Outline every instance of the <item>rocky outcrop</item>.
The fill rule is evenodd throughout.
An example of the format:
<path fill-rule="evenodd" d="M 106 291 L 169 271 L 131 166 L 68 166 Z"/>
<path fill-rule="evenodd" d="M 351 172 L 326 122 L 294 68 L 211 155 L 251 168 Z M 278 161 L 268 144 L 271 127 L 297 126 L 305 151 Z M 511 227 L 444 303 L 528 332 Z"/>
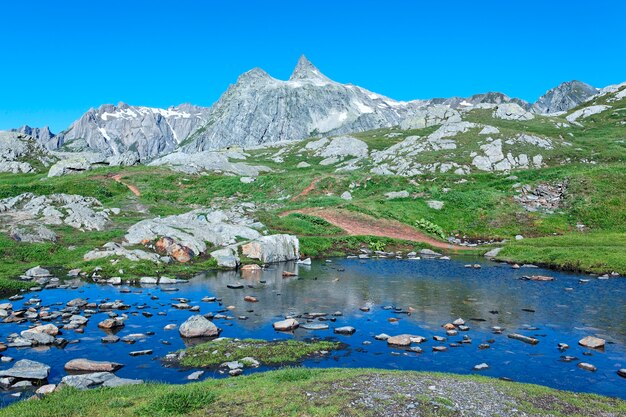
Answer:
<path fill-rule="evenodd" d="M 398 125 L 411 111 L 419 106 L 420 102 L 399 102 L 352 85 L 346 85 L 331 81 L 305 58 L 301 57 L 296 68 L 288 81 L 277 80 L 260 69 L 256 68 L 240 76 L 235 84 L 231 86 L 212 107 L 206 123 L 188 139 L 183 149 L 190 152 L 219 149 L 231 146 L 247 147 L 267 143 L 302 139 L 320 134 L 340 134 L 363 131 Z"/>
<path fill-rule="evenodd" d="M 116 209 L 104 209 L 99 201 L 92 197 L 84 197 L 79 195 L 59 194 L 53 194 L 46 196 L 38 196 L 32 193 L 26 193 L 13 197 L 0 200 L 0 217 L 2 224 L 9 227 L 12 235 L 16 240 L 25 239 L 32 241 L 54 240 L 56 236 L 49 229 L 42 227 L 42 224 L 49 225 L 67 225 L 77 229 L 92 230 L 103 230 L 113 212 L 120 212 Z"/>
<path fill-rule="evenodd" d="M 598 92 L 598 89 L 582 82 L 574 80 L 574 81 L 565 82 L 549 90 L 534 103 L 531 110 L 536 113 L 547 114 L 558 113 L 568 111 L 582 103 Z"/>
<path fill-rule="evenodd" d="M 532 120 L 535 116 L 531 113 L 515 103 L 505 103 L 497 106 L 493 113 L 493 117 L 505 120 Z"/>
<path fill-rule="evenodd" d="M 261 262 L 268 263 L 281 262 L 299 259 L 299 242 L 297 236 L 282 234 L 277 235 L 264 236 L 242 245 L 242 254 L 248 258 L 260 260 Z"/>
<path fill-rule="evenodd" d="M 176 152 L 157 159 L 151 162 L 149 166 L 167 166 L 173 170 L 190 174 L 196 174 L 202 172 L 224 173 L 244 176 L 257 177 L 260 173 L 272 171 L 268 167 L 250 165 L 243 162 L 231 162 L 230 159 L 246 160 L 246 155 L 240 152 L 210 152 L 205 152 L 189 153 Z"/>
<path fill-rule="evenodd" d="M 20 133 L 24 135 L 29 136 L 36 140 L 40 145 L 49 150 L 56 149 L 59 147 L 58 138 L 50 130 L 48 126 L 44 126 L 43 128 L 35 128 L 25 125 L 19 128 L 15 129 L 11 129 L 12 132 Z"/>
<path fill-rule="evenodd" d="M 462 120 L 459 112 L 445 105 L 432 105 L 416 111 L 410 116 L 404 120 L 400 125 L 401 128 L 406 130 L 411 129 L 420 129 L 445 123 L 458 122 Z"/>
<path fill-rule="evenodd" d="M 246 239 L 255 239 L 261 236 L 258 230 L 264 227 L 261 224 L 234 210 L 227 211 L 206 209 L 198 209 L 184 214 L 144 220 L 130 227 L 125 237 L 127 242 L 132 245 L 142 244 L 155 241 L 161 238 L 166 237 L 172 241 L 163 243 L 162 247 L 166 252 L 168 247 L 176 245 L 180 248 L 189 248 L 193 257 L 206 252 L 207 242 L 214 246 L 220 246 L 236 244 L 239 237 Z"/>
<path fill-rule="evenodd" d="M 581 126 L 583 125 L 577 120 L 584 119 L 588 117 L 602 112 L 612 107 L 611 106 L 605 105 L 593 105 L 591 106 L 585 107 L 581 109 L 577 110 L 566 116 L 566 120 L 572 123 Z"/>
<path fill-rule="evenodd" d="M 46 166 L 53 162 L 54 158 L 40 145 L 31 137 L 21 133 L 0 131 L 0 173 L 32 173 L 38 171 L 32 164 L 38 163 Z"/>

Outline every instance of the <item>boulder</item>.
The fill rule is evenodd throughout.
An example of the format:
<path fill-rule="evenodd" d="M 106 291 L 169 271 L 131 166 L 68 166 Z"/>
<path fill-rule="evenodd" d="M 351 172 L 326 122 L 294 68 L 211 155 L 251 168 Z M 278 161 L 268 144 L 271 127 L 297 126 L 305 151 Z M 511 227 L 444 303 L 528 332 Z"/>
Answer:
<path fill-rule="evenodd" d="M 188 318 L 179 328 L 180 335 L 185 338 L 206 337 L 214 337 L 219 335 L 219 329 L 212 322 L 201 315 L 195 315 Z"/>
<path fill-rule="evenodd" d="M 76 158 L 65 159 L 58 162 L 51 166 L 48 173 L 47 177 L 56 177 L 65 175 L 75 173 L 83 172 L 91 169 L 91 164 L 86 158 L 82 157 L 74 157 Z"/>
<path fill-rule="evenodd" d="M 577 365 L 580 369 L 581 369 L 592 372 L 594 372 L 597 370 L 596 366 L 593 365 L 589 363 L 581 362 Z"/>
<path fill-rule="evenodd" d="M 408 347 L 411 343 L 411 335 L 407 334 L 404 334 L 400 335 L 394 336 L 387 338 L 387 342 L 389 346 Z"/>
<path fill-rule="evenodd" d="M 240 260 L 235 250 L 231 247 L 227 247 L 222 249 L 216 250 L 210 253 L 211 257 L 216 259 L 218 267 L 233 269 L 237 268 L 240 264 Z"/>
<path fill-rule="evenodd" d="M 106 319 L 99 323 L 98 327 L 102 329 L 109 330 L 124 327 L 124 320 L 119 317 L 115 317 L 117 318 L 112 318 Z"/>
<path fill-rule="evenodd" d="M 82 358 L 78 359 L 74 359 L 69 361 L 64 365 L 64 369 L 69 372 L 114 372 L 124 366 L 119 363 L 104 361 L 95 361 Z"/>
<path fill-rule="evenodd" d="M 298 321 L 290 318 L 291 319 L 287 319 L 273 323 L 273 328 L 277 331 L 290 331 L 296 329 L 299 325 Z"/>
<path fill-rule="evenodd" d="M 46 380 L 50 371 L 50 366 L 38 362 L 26 359 L 23 359 L 16 362 L 13 367 L 7 370 L 0 371 L 0 377 L 10 377 L 29 380 Z"/>
<path fill-rule="evenodd" d="M 299 242 L 296 236 L 284 234 L 278 234 L 276 235 L 264 236 L 243 245 L 242 250 L 243 255 L 252 259 L 257 259 L 265 263 L 271 263 L 295 260 L 299 259 Z"/>
<path fill-rule="evenodd" d="M 499 247 L 500 248 L 494 248 L 488 251 L 484 254 L 484 257 L 489 258 L 495 258 L 503 248 Z"/>
<path fill-rule="evenodd" d="M 346 335 L 350 335 L 354 334 L 356 330 L 354 327 L 350 326 L 344 326 L 342 327 L 338 327 L 334 329 L 334 333 L 339 334 Z"/>
<path fill-rule="evenodd" d="M 69 375 L 62 378 L 60 385 L 73 387 L 82 390 L 101 386 L 102 387 L 116 387 L 126 385 L 134 385 L 143 383 L 143 380 L 121 378 L 109 372 L 97 372 L 93 373 L 76 375 Z"/>
<path fill-rule="evenodd" d="M 597 337 L 591 336 L 587 336 L 577 342 L 582 346 L 588 348 L 596 349 L 600 349 L 604 348 L 606 341 L 603 339 Z"/>

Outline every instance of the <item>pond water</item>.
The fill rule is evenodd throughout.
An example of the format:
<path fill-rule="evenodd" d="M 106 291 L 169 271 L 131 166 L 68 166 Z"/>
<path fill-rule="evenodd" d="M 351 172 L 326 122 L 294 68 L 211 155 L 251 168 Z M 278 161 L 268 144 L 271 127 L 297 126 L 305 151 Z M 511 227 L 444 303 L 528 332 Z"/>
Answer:
<path fill-rule="evenodd" d="M 69 300 L 79 297 L 95 302 L 119 299 L 130 306 L 125 327 L 116 334 L 121 337 L 133 333 L 155 333 L 131 345 L 126 343 L 104 344 L 100 339 L 106 334 L 96 326 L 107 317 L 107 311 L 94 314 L 82 333 L 66 330 L 62 337 L 79 341 L 62 348 L 10 348 L 2 354 L 18 359 L 28 358 L 52 366 L 48 381 L 57 384 L 66 373 L 62 366 L 73 357 L 115 361 L 126 365 L 115 374 L 122 377 L 184 384 L 192 370 L 164 367 L 159 358 L 186 346 L 176 330 L 163 330 L 165 324 L 180 324 L 192 314 L 216 313 L 231 305 L 236 308 L 222 313 L 232 318 L 214 320 L 223 337 L 273 339 L 328 338 L 346 343 L 347 347 L 325 358 L 304 361 L 304 365 L 319 367 L 374 367 L 392 369 L 437 371 L 469 374 L 478 363 L 487 363 L 490 367 L 479 374 L 539 384 L 561 389 L 589 392 L 626 398 L 626 380 L 617 375 L 617 370 L 626 366 L 626 278 L 599 280 L 590 276 L 527 268 L 515 270 L 508 265 L 480 260 L 482 269 L 464 268 L 465 263 L 476 263 L 476 258 L 458 258 L 450 260 L 334 259 L 330 262 L 316 261 L 310 266 L 285 263 L 243 278 L 240 272 L 212 272 L 195 277 L 187 283 L 175 285 L 180 291 L 168 292 L 157 286 L 133 287 L 78 283 L 78 289 L 53 289 L 27 294 L 23 300 L 12 302 L 16 311 L 31 297 L 41 298 L 43 305 L 58 311 Z M 307 330 L 300 328 L 290 334 L 273 331 L 272 324 L 288 315 L 316 312 L 330 313 L 343 312 L 327 330 Z M 407 333 L 428 338 L 419 354 L 389 347 L 386 342 L 373 339 L 379 333 L 394 335 Z M 443 342 L 433 341 L 433 335 L 446 336 L 442 325 L 462 317 L 470 329 Z M 584 349 L 577 341 L 588 335 L 595 335 L 608 340 L 604 351 Z M 0 325 L 1 340 L 28 327 L 28 323 Z M 178 297 L 188 298 L 192 306 L 200 306 L 200 313 L 174 309 L 172 305 Z M 433 353 L 432 346 L 459 342 L 466 334 L 473 342 Z M 539 339 L 538 345 L 531 345 L 506 337 L 510 333 L 519 333 Z M 519 277 L 537 274 L 554 276 L 551 282 L 522 281 Z M 333 328 L 347 325 L 355 327 L 356 331 L 352 336 L 333 335 Z M 597 372 L 584 371 L 576 366 L 581 361 L 597 366 Z M 129 352 L 152 348 L 153 355 L 130 357 Z M 9 390 L 0 393 L 3 405 L 15 400 Z M 297 271 L 298 277 L 282 278 L 282 270 Z M 220 297 L 222 302 L 200 302 L 204 296 Z M 255 296 L 260 302 L 250 304 L 242 299 L 247 295 Z M 209 370 L 203 377 L 223 377 L 217 370 Z M 576 356 L 580 361 L 562 362 L 562 355 Z M 229 289 L 227 284 L 244 283 L 244 289 Z M 493 334 L 492 326 L 504 327 L 504 334 Z M 566 343 L 571 347 L 564 352 L 557 349 L 558 343 Z M 482 343 L 490 343 L 490 349 L 478 349 Z M 9 369 L 12 363 L 0 364 L 1 369 Z M 363 306 L 371 307 L 369 312 L 360 311 Z M 143 312 L 151 312 L 153 317 L 144 317 Z M 245 373 L 267 370 L 263 367 Z M 399 313 L 388 306 L 405 310 Z M 124 287 L 132 292 L 123 294 Z M 243 314 L 248 320 L 238 319 Z"/>

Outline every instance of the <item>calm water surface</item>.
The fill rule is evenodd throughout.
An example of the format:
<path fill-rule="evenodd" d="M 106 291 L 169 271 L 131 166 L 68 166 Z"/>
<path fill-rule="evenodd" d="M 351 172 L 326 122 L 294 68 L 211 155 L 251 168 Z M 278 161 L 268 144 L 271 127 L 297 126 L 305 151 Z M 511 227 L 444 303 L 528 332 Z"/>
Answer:
<path fill-rule="evenodd" d="M 373 367 L 393 369 L 472 373 L 474 365 L 485 362 L 491 367 L 480 374 L 546 385 L 555 388 L 596 393 L 626 398 L 626 380 L 615 372 L 626 365 L 626 278 L 600 280 L 588 276 L 537 269 L 513 270 L 507 265 L 482 261 L 482 269 L 468 269 L 463 266 L 477 258 L 456 258 L 452 260 L 333 259 L 331 263 L 316 261 L 310 266 L 285 264 L 245 277 L 236 272 L 216 272 L 198 276 L 188 283 L 176 285 L 178 292 L 164 292 L 158 286 L 134 287 L 82 284 L 75 290 L 54 289 L 26 295 L 24 300 L 13 302 L 16 311 L 31 297 L 41 298 L 43 305 L 59 310 L 70 299 L 81 297 L 90 301 L 121 300 L 131 306 L 126 324 L 117 335 L 121 337 L 133 333 L 156 333 L 132 345 L 123 343 L 103 344 L 100 340 L 105 334 L 96 325 L 108 316 L 105 311 L 92 316 L 82 335 L 68 329 L 62 336 L 79 342 L 63 348 L 10 348 L 2 354 L 17 359 L 27 358 L 51 365 L 50 383 L 58 383 L 65 373 L 62 366 L 73 357 L 116 361 L 126 365 L 115 374 L 124 377 L 183 384 L 191 370 L 164 367 L 158 358 L 186 346 L 177 331 L 164 331 L 163 327 L 170 323 L 181 324 L 189 315 L 221 311 L 227 306 L 235 306 L 234 310 L 223 313 L 233 318 L 215 320 L 224 337 L 275 339 L 331 338 L 346 343 L 348 347 L 327 358 L 304 361 L 305 366 L 326 367 Z M 275 332 L 271 324 L 289 314 L 317 312 L 332 313 L 338 311 L 344 313 L 326 330 L 309 331 L 298 328 L 293 334 Z M 427 337 L 420 354 L 389 348 L 385 342 L 372 338 L 380 333 L 394 335 L 406 333 Z M 448 338 L 447 342 L 434 342 L 432 335 L 446 336 L 441 325 L 461 316 L 471 329 Z M 596 335 L 607 340 L 605 351 L 592 351 L 577 345 L 578 340 L 587 335 Z M 562 355 L 572 355 L 599 368 L 595 373 L 578 369 L 576 361 L 565 363 L 560 360 Z M 189 305 L 200 305 L 200 313 L 178 310 L 171 306 L 179 296 L 190 299 Z M 27 324 L 0 324 L 0 335 L 3 341 L 9 334 L 27 329 Z M 431 352 L 432 346 L 459 342 L 466 334 L 473 342 L 441 352 Z M 535 347 L 506 337 L 513 332 L 535 337 L 541 342 Z M 530 282 L 517 279 L 528 274 L 542 274 L 556 277 L 554 282 Z M 351 336 L 334 335 L 333 327 L 352 325 L 358 330 Z M 152 356 L 130 357 L 130 351 L 153 349 Z M 222 297 L 222 303 L 199 301 L 206 296 Z M 297 271 L 298 277 L 282 278 L 282 270 Z M 3 391 L 0 395 L 4 404 L 16 399 Z M 245 294 L 259 298 L 259 303 L 243 302 Z M 492 334 L 493 325 L 505 328 L 504 335 Z M 557 343 L 566 343 L 571 347 L 564 353 L 557 349 Z M 230 283 L 244 283 L 245 289 L 228 289 Z M 394 312 L 389 306 L 411 311 L 411 315 Z M 207 371 L 204 377 L 222 377 L 217 371 Z M 492 339 L 491 348 L 482 350 L 478 346 Z M 132 293 L 120 293 L 121 288 L 130 288 Z M 141 313 L 147 311 L 154 314 L 147 319 Z M 369 312 L 359 311 L 364 306 L 371 307 Z M 246 315 L 248 320 L 238 320 L 239 315 Z M 11 367 L 11 363 L 0 365 L 4 369 Z M 263 367 L 247 373 L 267 370 Z"/>

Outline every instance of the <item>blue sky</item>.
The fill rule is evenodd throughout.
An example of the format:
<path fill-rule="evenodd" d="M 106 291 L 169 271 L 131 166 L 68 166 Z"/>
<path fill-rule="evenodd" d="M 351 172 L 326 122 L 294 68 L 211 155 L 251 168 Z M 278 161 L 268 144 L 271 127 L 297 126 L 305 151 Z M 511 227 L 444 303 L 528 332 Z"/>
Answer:
<path fill-rule="evenodd" d="M 531 101 L 562 81 L 577 79 L 600 86 L 626 81 L 626 0 L 465 1 L 281 1 L 206 1 L 110 0 L 103 2 L 70 0 L 54 1 L 4 1 L 0 5 L 0 130 L 27 124 L 34 126 L 49 125 L 57 133 L 91 107 L 122 101 L 130 104 L 165 107 L 185 102 L 210 106 L 241 73 L 258 65 L 277 78 L 287 79 L 301 54 L 305 54 L 322 72 L 336 81 L 352 83 L 400 100 L 465 95 L 495 90 Z"/>

